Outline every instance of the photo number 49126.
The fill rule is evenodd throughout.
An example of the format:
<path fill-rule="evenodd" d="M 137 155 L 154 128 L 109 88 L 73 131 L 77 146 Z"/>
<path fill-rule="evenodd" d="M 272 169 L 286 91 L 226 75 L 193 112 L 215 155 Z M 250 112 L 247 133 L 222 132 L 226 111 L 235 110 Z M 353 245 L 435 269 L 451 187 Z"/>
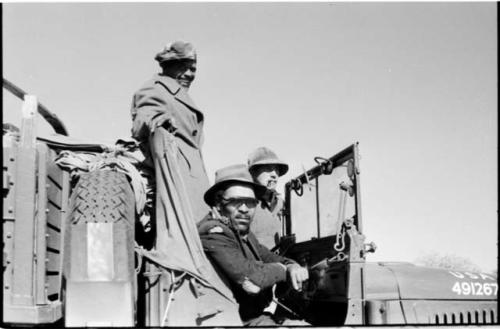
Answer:
<path fill-rule="evenodd" d="M 477 274 L 466 272 L 461 272 L 449 271 L 452 275 L 459 279 L 471 279 L 475 281 L 457 281 L 453 284 L 452 291 L 458 295 L 490 296 L 497 295 L 498 289 L 498 282 L 486 282 L 489 281 L 497 281 L 492 277 L 484 273 Z"/>
<path fill-rule="evenodd" d="M 467 295 L 486 296 L 497 295 L 498 289 L 498 283 L 489 283 L 460 281 L 456 281 L 451 290 L 459 295 Z"/>

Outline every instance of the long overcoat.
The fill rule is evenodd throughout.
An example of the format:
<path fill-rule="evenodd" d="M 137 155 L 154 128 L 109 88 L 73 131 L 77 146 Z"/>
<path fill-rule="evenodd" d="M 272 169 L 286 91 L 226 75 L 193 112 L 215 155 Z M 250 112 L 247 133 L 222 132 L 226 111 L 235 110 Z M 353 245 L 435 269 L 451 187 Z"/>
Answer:
<path fill-rule="evenodd" d="M 161 154 L 161 150 L 151 150 L 148 141 L 152 128 L 152 120 L 159 115 L 166 113 L 174 119 L 176 128 L 175 134 L 179 152 L 179 162 L 185 186 L 191 202 L 195 222 L 200 221 L 207 212 L 208 208 L 203 199 L 203 195 L 209 187 L 209 183 L 201 151 L 204 136 L 203 131 L 204 115 L 194 103 L 184 88 L 181 87 L 175 79 L 160 74 L 156 74 L 148 81 L 134 94 L 131 111 L 133 121 L 132 136 L 141 143 L 141 148 L 146 155 L 146 163 L 153 167 L 152 154 Z"/>

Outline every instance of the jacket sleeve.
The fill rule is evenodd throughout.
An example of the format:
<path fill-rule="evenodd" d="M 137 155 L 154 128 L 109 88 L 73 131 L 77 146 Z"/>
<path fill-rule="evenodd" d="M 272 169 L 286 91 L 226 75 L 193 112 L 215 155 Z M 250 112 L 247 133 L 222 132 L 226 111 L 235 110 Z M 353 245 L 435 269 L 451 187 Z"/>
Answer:
<path fill-rule="evenodd" d="M 281 256 L 275 253 L 270 251 L 267 247 L 259 243 L 255 236 L 251 236 L 250 240 L 257 249 L 259 254 L 262 259 L 264 263 L 273 263 L 271 262 L 280 263 L 286 265 L 296 263 L 294 260 Z"/>
<path fill-rule="evenodd" d="M 142 88 L 134 94 L 132 103 L 131 112 L 133 122 L 132 131 L 132 137 L 139 141 L 144 141 L 148 139 L 151 128 L 152 120 L 157 116 L 164 113 L 173 113 L 173 107 L 155 84 L 151 84 Z"/>
<path fill-rule="evenodd" d="M 205 252 L 222 270 L 232 282 L 241 285 L 248 279 L 260 288 L 263 289 L 273 286 L 276 282 L 286 281 L 286 269 L 281 263 L 267 263 L 245 258 L 235 236 L 229 229 L 224 227 L 223 232 L 215 233 L 206 233 L 200 232 L 200 236 L 203 246 Z"/>

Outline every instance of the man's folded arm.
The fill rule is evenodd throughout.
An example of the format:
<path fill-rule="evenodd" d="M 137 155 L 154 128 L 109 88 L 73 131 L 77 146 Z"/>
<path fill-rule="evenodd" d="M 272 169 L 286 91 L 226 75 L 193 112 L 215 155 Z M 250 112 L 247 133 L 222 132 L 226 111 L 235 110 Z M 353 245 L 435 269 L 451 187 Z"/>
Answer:
<path fill-rule="evenodd" d="M 201 238 L 205 252 L 222 270 L 228 277 L 232 281 L 238 284 L 242 285 L 248 280 L 261 289 L 267 288 L 273 286 L 276 282 L 286 281 L 286 266 L 278 262 L 267 263 L 260 261 L 246 259 L 242 253 L 237 241 L 221 233 L 210 233 L 208 234 L 202 234 Z"/>

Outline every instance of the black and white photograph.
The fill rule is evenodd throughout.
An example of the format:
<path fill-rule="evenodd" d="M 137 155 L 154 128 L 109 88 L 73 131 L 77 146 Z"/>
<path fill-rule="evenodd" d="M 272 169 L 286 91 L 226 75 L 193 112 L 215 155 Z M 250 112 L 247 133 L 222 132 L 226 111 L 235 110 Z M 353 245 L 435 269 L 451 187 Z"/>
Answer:
<path fill-rule="evenodd" d="M 3 242 L 2 327 L 305 327 L 463 325 L 498 325 L 498 21 L 497 2 L 183 2 L 10 2 L 2 2 Z"/>

